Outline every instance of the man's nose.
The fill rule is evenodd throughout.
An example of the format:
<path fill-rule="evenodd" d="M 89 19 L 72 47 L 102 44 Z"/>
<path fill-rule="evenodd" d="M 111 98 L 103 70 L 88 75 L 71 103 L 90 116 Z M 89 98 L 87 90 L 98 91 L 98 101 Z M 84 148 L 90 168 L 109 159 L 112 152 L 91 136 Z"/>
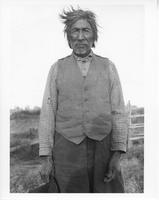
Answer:
<path fill-rule="evenodd" d="M 83 31 L 79 31 L 78 39 L 81 40 L 85 39 L 84 38 L 84 36 Z"/>

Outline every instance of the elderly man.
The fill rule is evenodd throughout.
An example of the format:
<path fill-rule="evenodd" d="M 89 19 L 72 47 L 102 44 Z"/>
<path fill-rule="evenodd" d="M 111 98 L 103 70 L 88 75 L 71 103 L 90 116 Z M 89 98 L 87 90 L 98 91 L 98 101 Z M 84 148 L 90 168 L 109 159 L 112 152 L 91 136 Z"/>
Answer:
<path fill-rule="evenodd" d="M 124 183 L 120 163 L 120 158 L 122 153 L 126 152 L 127 128 L 124 101 L 120 82 L 115 65 L 109 59 L 94 54 L 92 50 L 98 37 L 97 25 L 94 12 L 77 9 L 73 9 L 65 11 L 60 15 L 65 25 L 64 31 L 67 36 L 69 47 L 73 50 L 72 54 L 64 58 L 60 59 L 52 65 L 49 73 L 45 90 L 41 112 L 39 131 L 39 135 L 40 155 L 43 161 L 41 170 L 41 174 L 48 177 L 51 172 L 56 179 L 61 193 L 124 193 Z"/>

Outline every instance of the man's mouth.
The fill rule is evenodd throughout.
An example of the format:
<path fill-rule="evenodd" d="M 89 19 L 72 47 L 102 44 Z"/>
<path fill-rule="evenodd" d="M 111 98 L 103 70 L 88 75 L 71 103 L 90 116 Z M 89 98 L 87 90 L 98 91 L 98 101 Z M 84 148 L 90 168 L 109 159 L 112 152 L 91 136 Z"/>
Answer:
<path fill-rule="evenodd" d="M 87 45 L 87 43 L 77 42 L 76 45 Z"/>
<path fill-rule="evenodd" d="M 77 44 L 76 47 L 79 48 L 84 48 L 88 45 L 84 44 Z"/>

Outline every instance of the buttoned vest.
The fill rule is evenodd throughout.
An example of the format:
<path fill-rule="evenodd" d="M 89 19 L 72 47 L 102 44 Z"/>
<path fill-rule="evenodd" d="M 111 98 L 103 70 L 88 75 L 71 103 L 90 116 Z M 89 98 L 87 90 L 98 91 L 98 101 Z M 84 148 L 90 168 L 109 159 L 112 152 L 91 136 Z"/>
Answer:
<path fill-rule="evenodd" d="M 112 128 L 111 105 L 110 98 L 109 63 L 109 59 L 105 58 L 95 55 L 94 54 L 92 58 L 87 76 L 85 78 L 83 77 L 75 59 L 73 55 L 71 55 L 58 61 L 58 69 L 56 82 L 57 88 L 57 105 L 55 129 L 58 133 L 62 134 L 65 138 L 75 143 L 79 144 L 86 136 L 92 139 L 100 141 L 110 133 Z"/>

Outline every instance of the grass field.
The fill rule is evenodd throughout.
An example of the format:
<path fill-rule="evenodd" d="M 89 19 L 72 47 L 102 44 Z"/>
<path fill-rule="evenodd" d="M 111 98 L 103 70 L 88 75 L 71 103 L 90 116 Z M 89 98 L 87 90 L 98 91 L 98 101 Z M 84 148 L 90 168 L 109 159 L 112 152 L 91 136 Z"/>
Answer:
<path fill-rule="evenodd" d="M 42 184 L 43 182 L 40 177 L 39 170 L 40 164 L 41 166 L 40 160 L 38 154 L 38 150 L 39 146 L 37 142 L 38 134 L 37 126 L 34 130 L 32 125 L 31 130 L 29 127 L 28 131 L 15 133 L 17 128 L 17 130 L 21 130 L 21 128 L 17 126 L 21 122 L 12 122 L 12 125 L 16 124 L 16 128 L 11 126 L 11 131 L 14 128 L 14 133 L 12 132 L 10 139 L 10 193 L 25 193 L 34 188 Z M 129 148 L 127 153 L 122 158 L 122 162 L 121 162 L 123 169 L 125 181 L 125 188 L 127 193 L 141 193 L 145 190 L 143 185 L 144 181 L 143 173 L 144 171 L 144 144 L 143 139 L 140 140 L 136 140 L 132 142 Z M 33 124 L 33 120 L 28 118 L 27 123 L 26 121 L 28 128 L 29 119 Z M 24 124 L 21 125 L 24 127 Z"/>

